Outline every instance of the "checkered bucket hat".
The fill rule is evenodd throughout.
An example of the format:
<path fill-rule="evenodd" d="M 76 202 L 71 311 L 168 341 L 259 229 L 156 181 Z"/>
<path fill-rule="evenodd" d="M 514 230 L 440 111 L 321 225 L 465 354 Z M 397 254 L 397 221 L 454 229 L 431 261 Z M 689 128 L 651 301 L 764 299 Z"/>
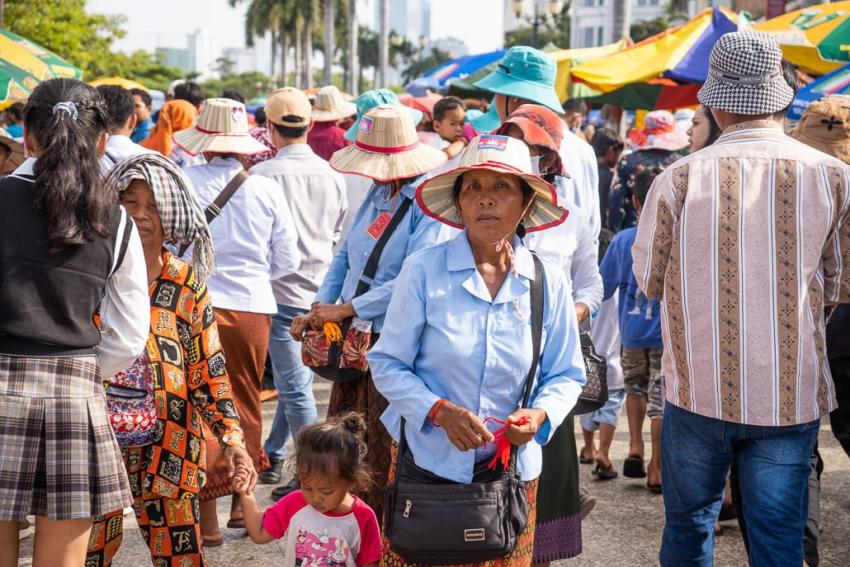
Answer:
<path fill-rule="evenodd" d="M 699 101 L 706 106 L 739 115 L 758 115 L 773 114 L 787 107 L 793 99 L 794 93 L 783 77 L 781 49 L 771 35 L 762 32 L 746 31 L 726 33 L 718 40 L 711 52 L 708 76 L 698 95 Z"/>

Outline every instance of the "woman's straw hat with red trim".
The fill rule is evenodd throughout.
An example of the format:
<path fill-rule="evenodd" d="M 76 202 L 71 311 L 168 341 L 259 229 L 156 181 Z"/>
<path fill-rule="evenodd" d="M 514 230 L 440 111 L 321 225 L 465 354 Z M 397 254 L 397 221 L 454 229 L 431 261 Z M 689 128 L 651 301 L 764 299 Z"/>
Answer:
<path fill-rule="evenodd" d="M 397 105 L 381 105 L 371 110 L 360 119 L 355 144 L 338 151 L 333 155 L 330 164 L 337 172 L 355 174 L 371 178 L 379 182 L 387 182 L 395 180 L 416 177 L 432 170 L 446 161 L 447 157 L 444 152 L 420 143 L 414 126 L 407 109 Z"/>
<path fill-rule="evenodd" d="M 417 190 L 416 197 L 421 208 L 427 215 L 455 228 L 464 228 L 457 208 L 453 193 L 456 180 L 466 172 L 477 170 L 489 170 L 508 176 L 514 176 L 526 182 L 531 188 L 536 196 L 535 205 L 523 222 L 526 232 L 543 230 L 564 223 L 569 212 L 557 205 L 557 192 L 552 185 L 532 173 L 531 159 L 527 145 L 521 141 L 507 136 L 487 134 L 477 137 L 470 142 L 461 155 L 461 160 L 458 168 L 424 181 Z"/>
<path fill-rule="evenodd" d="M 206 152 L 229 154 L 254 154 L 269 150 L 250 135 L 245 105 L 234 100 L 223 98 L 207 99 L 194 127 L 174 133 L 173 139 L 176 144 L 190 154 L 195 155 Z"/>

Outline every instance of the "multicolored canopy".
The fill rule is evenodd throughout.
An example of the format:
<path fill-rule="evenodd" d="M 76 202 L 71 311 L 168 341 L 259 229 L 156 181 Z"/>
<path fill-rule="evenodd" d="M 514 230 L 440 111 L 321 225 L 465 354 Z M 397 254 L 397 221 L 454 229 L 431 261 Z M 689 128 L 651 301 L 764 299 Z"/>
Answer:
<path fill-rule="evenodd" d="M 772 33 L 781 46 L 786 59 L 808 73 L 818 75 L 825 74 L 835 70 L 850 61 L 850 1 L 819 4 L 785 14 L 754 26 L 757 30 Z"/>
<path fill-rule="evenodd" d="M 463 79 L 481 69 L 502 59 L 507 50 L 501 49 L 490 52 L 479 54 L 465 56 L 447 61 L 424 74 L 421 78 L 426 78 L 439 87 L 444 87 L 449 80 L 454 79 Z"/>
<path fill-rule="evenodd" d="M 60 77 L 81 79 L 82 71 L 40 45 L 4 29 L 0 29 L 0 108 L 7 106 L 13 101 L 25 99 L 40 81 Z"/>
<path fill-rule="evenodd" d="M 708 55 L 719 37 L 726 33 L 737 30 L 738 15 L 723 8 L 715 8 L 702 11 L 695 17 L 682 25 L 665 31 L 617 53 L 573 68 L 571 72 L 572 81 L 580 82 L 601 93 L 608 93 L 636 83 L 645 83 L 665 76 L 680 82 L 703 83 L 707 75 Z"/>
<path fill-rule="evenodd" d="M 798 92 L 787 115 L 788 119 L 794 121 L 800 120 L 805 109 L 813 102 L 821 98 L 831 95 L 850 95 L 850 63 L 829 74 L 822 77 L 806 86 Z"/>

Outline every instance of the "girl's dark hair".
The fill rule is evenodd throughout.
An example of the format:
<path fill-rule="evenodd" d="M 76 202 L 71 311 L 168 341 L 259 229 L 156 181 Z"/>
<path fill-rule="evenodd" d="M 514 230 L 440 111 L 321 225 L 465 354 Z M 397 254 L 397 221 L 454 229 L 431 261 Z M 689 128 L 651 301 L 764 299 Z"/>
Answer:
<path fill-rule="evenodd" d="M 711 145 L 719 138 L 722 133 L 722 131 L 717 122 L 711 110 L 708 106 L 703 105 L 704 112 L 709 126 L 709 133 L 706 146 Z"/>
<path fill-rule="evenodd" d="M 336 476 L 351 483 L 357 489 L 366 488 L 371 482 L 371 475 L 364 461 L 367 451 L 365 440 L 366 424 L 362 416 L 354 412 L 343 415 L 329 418 L 323 423 L 312 424 L 301 429 L 297 437 L 297 454 L 295 460 L 295 468 L 301 478 L 316 474 L 324 476 Z"/>
<path fill-rule="evenodd" d="M 665 167 L 658 165 L 641 170 L 635 177 L 632 185 L 633 193 L 639 204 L 643 207 L 649 191 L 655 178 L 663 172 Z"/>
<path fill-rule="evenodd" d="M 108 189 L 102 181 L 97 148 L 99 136 L 107 131 L 107 113 L 104 103 L 96 90 L 83 82 L 71 79 L 51 79 L 38 85 L 32 93 L 24 110 L 24 126 L 27 136 L 31 137 L 39 153 L 34 169 L 33 203 L 46 215 L 50 254 L 56 254 L 68 245 L 79 245 L 93 240 L 96 234 L 104 238 L 110 234 L 107 225 L 112 208 L 117 202 L 116 194 Z"/>
<path fill-rule="evenodd" d="M 466 111 L 466 105 L 460 98 L 453 96 L 446 96 L 438 101 L 433 108 L 433 120 L 438 121 L 442 121 L 446 113 L 451 110 L 459 108 L 463 111 Z"/>

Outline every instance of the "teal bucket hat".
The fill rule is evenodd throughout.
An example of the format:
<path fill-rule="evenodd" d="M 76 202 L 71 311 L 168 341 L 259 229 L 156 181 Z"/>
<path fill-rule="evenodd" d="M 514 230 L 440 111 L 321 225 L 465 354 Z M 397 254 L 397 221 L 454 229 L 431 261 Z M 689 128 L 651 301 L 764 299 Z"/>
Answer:
<path fill-rule="evenodd" d="M 554 60 L 548 55 L 537 49 L 525 46 L 517 46 L 511 48 L 499 63 L 495 70 L 482 79 L 475 83 L 475 87 L 494 93 L 524 99 L 547 107 L 559 114 L 563 113 L 562 107 L 554 88 L 557 70 L 557 66 Z"/>
<path fill-rule="evenodd" d="M 495 104 L 492 100 L 490 103 L 490 107 L 487 113 L 482 113 L 477 117 L 469 121 L 475 131 L 482 134 L 488 134 L 500 127 L 501 123 Z"/>
<path fill-rule="evenodd" d="M 345 139 L 353 142 L 357 139 L 357 134 L 362 116 L 375 107 L 382 105 L 389 104 L 401 106 L 408 110 L 415 126 L 419 124 L 423 117 L 422 111 L 407 107 L 401 104 L 396 94 L 388 89 L 379 89 L 377 90 L 370 90 L 363 93 L 356 99 L 357 111 L 356 120 L 344 135 Z"/>

